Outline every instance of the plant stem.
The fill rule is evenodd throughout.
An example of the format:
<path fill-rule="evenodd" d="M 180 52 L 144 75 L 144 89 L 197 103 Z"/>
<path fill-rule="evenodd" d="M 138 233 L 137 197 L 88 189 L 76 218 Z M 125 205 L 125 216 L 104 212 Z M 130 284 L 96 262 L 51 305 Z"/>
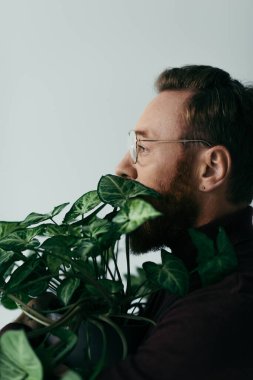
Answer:
<path fill-rule="evenodd" d="M 99 360 L 95 367 L 94 371 L 93 372 L 89 378 L 89 380 L 95 380 L 103 368 L 105 363 L 106 353 L 107 343 L 106 336 L 103 325 L 97 321 L 93 319 L 89 319 L 89 322 L 95 325 L 100 331 L 102 335 L 102 342 L 103 340 L 102 347 L 102 352 Z"/>
<path fill-rule="evenodd" d="M 107 273 L 108 271 L 110 275 L 113 280 L 115 280 L 115 276 L 112 273 L 109 266 L 109 249 L 106 249 L 106 250 L 102 252 L 101 257 L 101 265 L 103 272 L 103 278 L 106 279 L 107 277 Z"/>
<path fill-rule="evenodd" d="M 58 224 L 53 220 L 55 219 L 51 218 L 50 219 L 54 224 L 58 226 Z"/>
<path fill-rule="evenodd" d="M 115 256 L 114 251 L 114 247 L 110 247 L 109 249 L 112 255 L 113 261 L 115 266 L 115 270 L 117 274 L 118 278 L 118 280 L 122 283 L 123 283 L 122 280 L 118 266 L 116 257 Z"/>
<path fill-rule="evenodd" d="M 98 319 L 103 321 L 110 325 L 110 326 L 114 328 L 114 329 L 118 334 L 121 340 L 122 344 L 122 360 L 124 360 L 125 359 L 127 355 L 127 351 L 128 349 L 126 339 L 123 333 L 117 324 L 112 321 L 111 319 L 104 316 L 99 316 Z"/>
<path fill-rule="evenodd" d="M 92 257 L 93 264 L 95 271 L 96 278 L 99 279 L 99 272 L 97 262 L 96 257 Z"/>
<path fill-rule="evenodd" d="M 71 265 L 73 269 L 76 268 L 77 270 L 77 274 L 79 274 L 79 278 L 83 279 L 83 277 L 98 290 L 98 291 L 103 297 L 105 299 L 110 303 L 112 302 L 104 290 L 104 288 L 98 284 L 97 279 L 91 276 L 89 272 L 81 266 L 79 262 L 76 263 L 71 257 L 64 256 L 64 261 Z M 59 258 L 62 259 L 62 256 L 54 253 L 54 256 Z M 52 281 L 56 280 L 52 278 Z"/>
<path fill-rule="evenodd" d="M 134 297 L 137 297 L 139 291 L 145 284 L 146 282 L 147 284 L 147 280 L 144 280 L 137 288 L 134 294 Z"/>
<path fill-rule="evenodd" d="M 126 251 L 126 255 L 127 273 L 127 281 L 126 294 L 127 296 L 131 294 L 131 281 L 130 264 L 130 258 L 129 241 L 129 237 L 130 236 L 126 235 L 125 242 Z"/>
<path fill-rule="evenodd" d="M 115 250 L 115 260 L 118 261 L 119 246 L 119 240 L 118 240 L 115 245 L 116 249 Z M 116 270 L 115 268 L 115 272 L 116 274 Z"/>
<path fill-rule="evenodd" d="M 107 262 L 105 263 L 106 267 L 106 271 L 108 271 L 110 275 L 112 280 L 115 281 L 115 277 L 112 272 L 109 266 L 109 263 Z"/>
<path fill-rule="evenodd" d="M 22 311 L 32 319 L 45 326 L 50 326 L 48 325 L 52 324 L 52 320 L 46 317 L 45 317 L 34 309 L 30 307 L 24 303 L 22 301 L 12 294 L 7 294 L 7 296 L 15 302 L 22 310 Z"/>
<path fill-rule="evenodd" d="M 80 311 L 80 307 L 78 305 L 70 310 L 59 319 L 56 321 L 49 320 L 51 321 L 51 324 L 43 328 L 37 329 L 32 331 L 28 333 L 28 337 L 31 338 L 44 334 L 48 332 L 49 332 L 55 328 L 60 326 L 66 324 L 67 321 Z"/>

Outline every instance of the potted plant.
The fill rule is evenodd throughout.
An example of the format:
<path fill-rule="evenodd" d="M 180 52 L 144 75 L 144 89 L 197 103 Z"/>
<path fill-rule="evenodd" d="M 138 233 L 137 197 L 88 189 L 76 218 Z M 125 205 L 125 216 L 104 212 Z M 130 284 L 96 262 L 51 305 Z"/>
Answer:
<path fill-rule="evenodd" d="M 34 329 L 25 329 L 5 332 L 0 339 L 0 378 L 8 380 L 54 378 L 55 368 L 63 361 L 69 369 L 62 378 L 66 380 L 86 378 L 91 380 L 96 378 L 101 369 L 125 357 L 132 350 L 131 329 L 139 340 L 142 335 L 140 323 L 145 331 L 148 324 L 156 323 L 141 316 L 140 312 L 151 293 L 162 288 L 183 297 L 188 291 L 190 274 L 181 260 L 171 253 L 162 250 L 161 264 L 147 262 L 133 274 L 130 265 L 129 234 L 146 221 L 161 215 L 152 205 L 145 200 L 151 197 L 159 198 L 159 194 L 135 181 L 125 179 L 107 174 L 100 179 L 97 190 L 88 192 L 78 199 L 65 214 L 61 222 L 56 221 L 69 203 L 62 204 L 54 208 L 52 212 L 45 214 L 31 213 L 22 222 L 0 222 L 0 279 L 1 305 L 10 309 L 19 307 L 36 325 Z M 198 271 L 204 286 L 216 281 L 236 267 L 236 256 L 225 232 L 221 229 L 218 236 L 216 246 L 202 233 L 192 230 L 191 236 L 198 249 Z M 126 274 L 122 273 L 119 268 L 119 239 L 125 235 L 125 246 Z M 52 296 L 53 302 L 45 306 L 39 301 Z M 141 332 L 138 338 L 136 331 Z"/>

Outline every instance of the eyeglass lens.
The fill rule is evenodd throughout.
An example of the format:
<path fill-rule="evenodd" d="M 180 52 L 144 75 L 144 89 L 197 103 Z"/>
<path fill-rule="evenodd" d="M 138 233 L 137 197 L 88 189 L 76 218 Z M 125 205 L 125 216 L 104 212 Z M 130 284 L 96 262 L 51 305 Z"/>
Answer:
<path fill-rule="evenodd" d="M 136 163 L 137 157 L 137 140 L 136 136 L 135 131 L 130 131 L 129 134 L 129 150 L 131 158 L 132 159 L 134 163 Z"/>

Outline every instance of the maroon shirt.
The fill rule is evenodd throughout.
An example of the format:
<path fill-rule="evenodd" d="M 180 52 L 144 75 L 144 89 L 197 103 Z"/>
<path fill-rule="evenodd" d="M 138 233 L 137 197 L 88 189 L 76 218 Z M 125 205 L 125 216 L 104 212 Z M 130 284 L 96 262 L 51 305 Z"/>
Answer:
<path fill-rule="evenodd" d="M 190 293 L 186 296 L 179 298 L 161 290 L 152 298 L 145 314 L 157 322 L 157 326 L 150 328 L 136 352 L 114 366 L 103 371 L 97 379 L 102 380 L 172 380 L 191 379 L 236 380 L 253 379 L 253 242 L 252 211 L 251 206 L 227 217 L 200 228 L 210 237 L 215 239 L 218 229 L 221 224 L 225 229 L 236 251 L 238 258 L 238 269 L 215 284 L 202 288 L 198 276 L 192 281 Z M 189 269 L 195 266 L 195 250 L 189 239 L 185 238 L 176 243 L 172 250 L 184 260 Z"/>

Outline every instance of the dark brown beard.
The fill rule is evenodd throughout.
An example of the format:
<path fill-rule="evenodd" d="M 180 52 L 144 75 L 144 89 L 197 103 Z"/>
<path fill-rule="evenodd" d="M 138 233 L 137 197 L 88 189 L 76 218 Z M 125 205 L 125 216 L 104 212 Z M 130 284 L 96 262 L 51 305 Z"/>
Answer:
<path fill-rule="evenodd" d="M 155 219 L 146 222 L 136 230 L 130 234 L 130 243 L 131 249 L 134 254 L 138 254 L 147 252 L 157 250 L 165 246 L 171 247 L 181 236 L 185 234 L 188 228 L 194 226 L 199 213 L 199 209 L 195 187 L 195 182 L 193 179 L 192 170 L 190 166 L 192 162 L 192 158 L 190 154 L 186 154 L 183 159 L 179 161 L 177 168 L 176 174 L 170 185 L 169 190 L 166 191 L 161 184 L 162 190 L 162 199 L 158 200 L 152 199 L 149 201 L 158 211 L 162 211 L 163 215 Z"/>

